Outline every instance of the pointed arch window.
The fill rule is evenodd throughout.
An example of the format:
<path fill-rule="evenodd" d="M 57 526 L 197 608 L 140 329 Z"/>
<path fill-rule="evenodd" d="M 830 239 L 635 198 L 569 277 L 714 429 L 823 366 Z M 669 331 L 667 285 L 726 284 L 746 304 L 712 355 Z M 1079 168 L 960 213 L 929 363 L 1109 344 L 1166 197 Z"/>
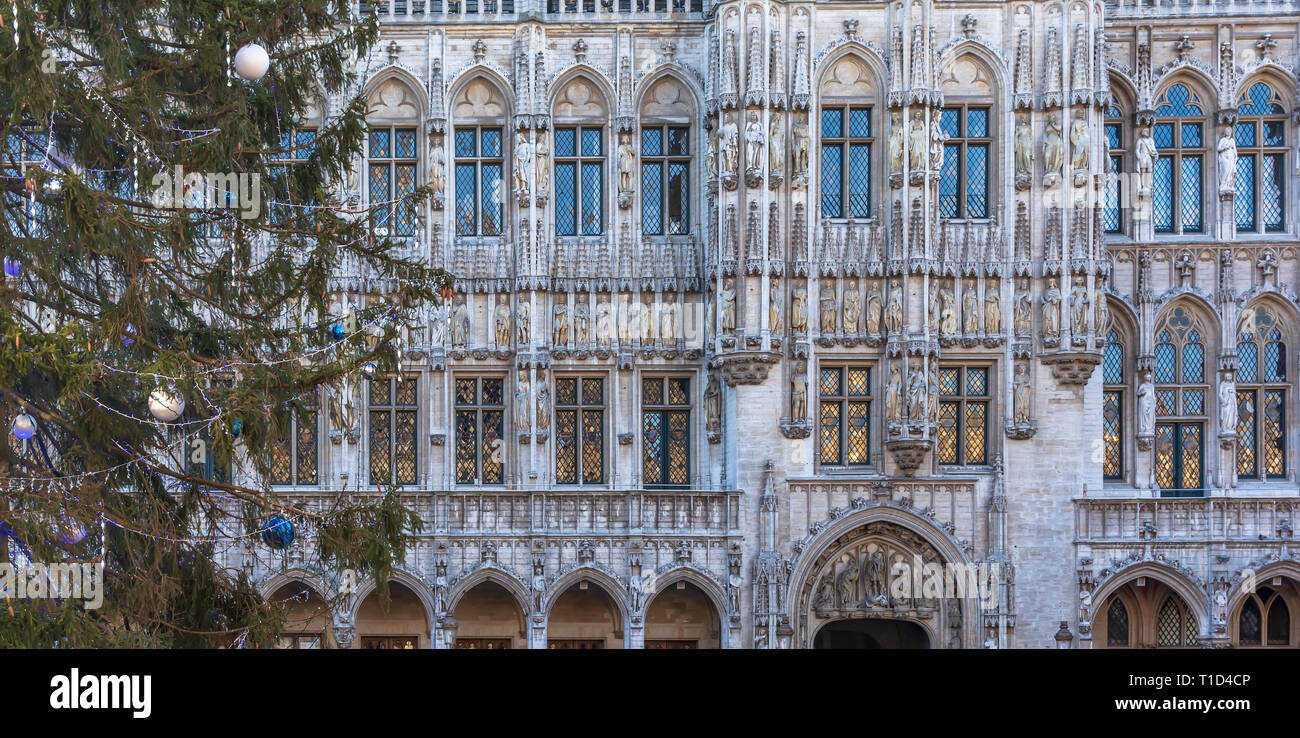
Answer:
<path fill-rule="evenodd" d="M 871 214 L 871 151 L 874 141 L 871 106 L 846 105 L 833 107 L 823 107 L 821 114 L 821 188 L 822 216 L 828 218 L 869 218 Z"/>
<path fill-rule="evenodd" d="M 1291 625 L 1289 608 L 1281 592 L 1268 587 L 1260 587 L 1257 591 L 1248 595 L 1238 616 L 1238 645 L 1243 647 L 1258 646 L 1291 646 Z"/>
<path fill-rule="evenodd" d="M 1105 479 L 1112 480 L 1122 479 L 1124 473 L 1123 454 L 1123 414 L 1125 390 L 1124 381 L 1124 349 L 1118 332 L 1112 329 L 1107 333 L 1107 341 L 1103 357 L 1103 376 L 1104 380 L 1103 401 L 1103 475 Z"/>
<path fill-rule="evenodd" d="M 1206 406 L 1208 390 L 1205 369 L 1205 349 L 1203 334 L 1191 312 L 1184 307 L 1176 307 L 1159 325 L 1156 335 L 1154 384 L 1156 397 L 1155 478 L 1163 496 L 1200 496 L 1204 489 L 1203 440 L 1207 421 Z"/>
<path fill-rule="evenodd" d="M 1156 121 L 1152 133 L 1158 153 L 1154 166 L 1153 183 L 1153 221 L 1155 231 L 1163 233 L 1200 233 L 1204 231 L 1203 204 L 1203 182 L 1205 153 L 1205 116 L 1203 104 L 1198 96 L 1182 84 L 1175 84 L 1163 93 L 1157 102 L 1155 113 Z"/>
<path fill-rule="evenodd" d="M 1237 410 L 1237 427 L 1236 472 L 1239 478 L 1255 478 L 1263 480 L 1285 477 L 1287 460 L 1286 399 L 1288 385 L 1287 370 L 1287 350 L 1277 316 L 1262 306 L 1247 311 L 1238 332 L 1237 351 L 1238 362 L 1236 394 Z"/>
<path fill-rule="evenodd" d="M 986 105 L 964 105 L 942 109 L 939 120 L 941 131 L 947 138 L 944 144 L 939 184 L 939 200 L 940 216 L 947 218 L 988 218 L 988 197 L 991 136 L 991 109 Z"/>
<path fill-rule="evenodd" d="M 1161 647 L 1180 647 L 1195 646 L 1197 642 L 1197 629 L 1195 617 L 1183 602 L 1173 595 L 1168 595 L 1158 611 L 1156 626 L 1156 646 Z"/>
<path fill-rule="evenodd" d="M 1285 205 L 1284 186 L 1286 166 L 1286 118 L 1280 95 L 1264 82 L 1256 82 L 1238 100 L 1238 121 L 1235 127 L 1235 138 L 1238 154 L 1236 165 L 1236 191 L 1234 202 L 1236 228 L 1240 231 L 1274 232 L 1283 230 L 1285 223 Z"/>
<path fill-rule="evenodd" d="M 381 237 L 404 238 L 414 236 L 416 227 L 416 207 L 410 197 L 417 185 L 418 146 L 416 129 L 397 126 L 372 127 L 369 134 L 369 200 L 372 210 L 375 235 Z"/>
<path fill-rule="evenodd" d="M 1105 233 L 1122 233 L 1122 176 L 1125 156 L 1123 132 L 1123 114 L 1117 107 L 1111 106 L 1107 109 L 1104 125 L 1108 153 L 1106 186 L 1103 207 L 1103 225 Z"/>
<path fill-rule="evenodd" d="M 1121 599 L 1114 597 L 1107 611 L 1107 647 L 1128 647 L 1130 643 L 1130 623 L 1127 608 Z"/>
<path fill-rule="evenodd" d="M 462 125 L 456 127 L 454 133 L 456 220 L 457 235 L 474 236 L 500 235 L 503 227 L 503 201 L 504 135 L 502 126 L 490 125 L 486 126 Z"/>

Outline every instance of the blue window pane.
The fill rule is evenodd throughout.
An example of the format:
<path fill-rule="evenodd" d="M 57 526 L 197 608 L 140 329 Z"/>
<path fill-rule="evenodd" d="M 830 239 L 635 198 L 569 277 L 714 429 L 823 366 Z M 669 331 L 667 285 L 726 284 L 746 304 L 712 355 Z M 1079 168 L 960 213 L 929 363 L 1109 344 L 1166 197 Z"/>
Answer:
<path fill-rule="evenodd" d="M 576 165 L 572 163 L 557 163 L 555 168 L 556 228 L 557 235 L 576 235 Z M 557 141 L 561 138 L 557 130 Z"/>
<path fill-rule="evenodd" d="M 1265 229 L 1269 231 L 1283 230 L 1284 224 L 1284 186 L 1285 154 L 1265 154 L 1261 160 L 1262 169 L 1261 176 L 1261 196 L 1260 207 L 1262 211 Z"/>
<path fill-rule="evenodd" d="M 1238 368 L 1237 376 L 1238 382 L 1258 382 L 1258 347 L 1249 334 L 1242 334 L 1237 345 Z"/>
<path fill-rule="evenodd" d="M 849 133 L 849 137 L 862 138 L 871 137 L 871 130 L 870 109 L 864 108 L 850 110 Z"/>
<path fill-rule="evenodd" d="M 848 185 L 849 213 L 854 217 L 870 217 L 870 187 L 871 169 L 870 146 L 866 144 L 855 144 L 850 146 L 848 176 Z"/>
<path fill-rule="evenodd" d="M 395 136 L 394 141 L 394 158 L 416 158 L 416 140 L 415 131 L 410 129 L 399 129 L 394 132 Z"/>
<path fill-rule="evenodd" d="M 1186 148 L 1195 148 L 1203 145 L 1202 138 L 1202 125 L 1199 123 L 1188 123 L 1186 122 L 1181 124 L 1181 145 Z"/>
<path fill-rule="evenodd" d="M 973 138 L 980 138 L 988 136 L 988 127 L 989 113 L 987 109 L 970 109 L 967 113 L 967 136 Z"/>
<path fill-rule="evenodd" d="M 677 235 L 689 233 L 689 200 L 690 196 L 689 177 L 689 165 L 685 162 L 670 162 L 667 193 L 668 207 L 668 229 L 670 234 Z"/>
<path fill-rule="evenodd" d="M 960 109 L 952 108 L 941 110 L 940 119 L 940 127 L 943 133 L 952 138 L 960 137 Z"/>
<path fill-rule="evenodd" d="M 1256 146 L 1256 127 L 1254 121 L 1244 121 L 1236 123 L 1235 130 L 1235 136 L 1236 144 L 1241 147 Z"/>
<path fill-rule="evenodd" d="M 1201 190 L 1201 167 L 1202 161 L 1200 156 L 1183 156 L 1180 163 L 1181 175 L 1181 219 L 1183 230 L 1188 231 L 1198 232 L 1202 229 Z"/>
<path fill-rule="evenodd" d="M 601 156 L 602 152 L 602 130 L 599 128 L 585 128 L 581 130 L 582 140 L 582 156 Z"/>
<path fill-rule="evenodd" d="M 1194 332 L 1188 342 L 1183 346 L 1182 353 L 1183 364 L 1182 369 L 1182 383 L 1200 383 L 1204 381 L 1204 351 L 1203 344 L 1195 342 Z"/>
<path fill-rule="evenodd" d="M 1163 94 L 1158 102 L 1156 110 L 1157 116 L 1165 117 L 1198 116 L 1202 114 L 1199 102 L 1199 97 L 1191 93 L 1184 85 L 1179 84 L 1173 86 Z"/>
<path fill-rule="evenodd" d="M 482 164 L 482 181 L 483 235 L 499 235 L 503 228 L 503 191 L 502 164 L 486 164 Z"/>
<path fill-rule="evenodd" d="M 663 155 L 663 142 L 662 129 L 656 128 L 642 128 L 641 142 L 642 148 L 641 155 L 646 157 Z"/>
<path fill-rule="evenodd" d="M 555 131 L 555 156 L 566 157 L 576 156 L 576 131 L 572 128 L 560 128 Z"/>
<path fill-rule="evenodd" d="M 410 236 L 415 234 L 415 203 L 409 199 L 409 195 L 414 191 L 416 174 L 414 165 L 407 164 L 395 166 L 394 195 L 395 202 L 396 222 L 394 228 L 394 235 L 401 236 Z"/>
<path fill-rule="evenodd" d="M 1269 146 L 1280 146 L 1284 145 L 1284 134 L 1285 126 L 1283 121 L 1262 121 L 1264 145 Z"/>
<path fill-rule="evenodd" d="M 1111 149 L 1119 149 L 1121 146 L 1121 124 L 1107 123 L 1105 126 L 1105 132 L 1108 144 Z"/>
<path fill-rule="evenodd" d="M 377 232 L 387 227 L 389 215 L 389 209 L 386 204 L 390 197 L 391 177 L 391 171 L 388 164 L 375 164 L 370 166 L 369 187 L 369 200 L 372 205 L 385 204 L 384 206 L 372 208 L 373 217 L 372 222 Z"/>
<path fill-rule="evenodd" d="M 1275 340 L 1267 343 L 1265 349 L 1265 361 L 1264 366 L 1265 380 L 1269 382 L 1281 382 L 1286 380 L 1286 357 L 1285 344 Z"/>
<path fill-rule="evenodd" d="M 486 157 L 502 157 L 502 133 L 501 129 L 483 129 L 481 133 L 481 156 Z"/>
<path fill-rule="evenodd" d="M 582 198 L 582 235 L 600 235 L 603 231 L 603 210 L 602 206 L 603 190 L 603 178 L 602 165 L 598 163 L 583 163 L 581 174 Z M 589 132 L 584 130 L 584 149 L 586 145 L 586 134 Z"/>
<path fill-rule="evenodd" d="M 1268 84 L 1261 82 L 1256 82 L 1250 89 L 1239 101 L 1239 114 L 1244 116 L 1249 115 L 1259 116 L 1264 115 L 1278 115 L 1283 114 L 1283 110 L 1276 100 L 1277 97 Z"/>
<path fill-rule="evenodd" d="M 941 217 L 957 217 L 958 213 L 959 160 L 960 156 L 960 146 L 953 144 L 944 145 L 944 155 L 939 184 L 939 208 Z"/>
<path fill-rule="evenodd" d="M 642 192 L 642 222 L 643 234 L 657 235 L 663 233 L 662 204 L 662 163 L 658 162 L 642 164 L 641 188 Z"/>
<path fill-rule="evenodd" d="M 1173 125 L 1169 123 L 1159 123 L 1154 126 L 1152 133 L 1153 139 L 1158 148 L 1166 148 L 1174 146 Z"/>
<path fill-rule="evenodd" d="M 673 127 L 668 129 L 668 154 L 674 156 L 689 156 L 689 128 L 685 127 Z"/>
<path fill-rule="evenodd" d="M 369 154 L 371 158 L 387 158 L 390 154 L 390 131 L 386 130 L 371 131 L 370 138 Z"/>
<path fill-rule="evenodd" d="M 1110 166 L 1106 181 L 1105 200 L 1103 211 L 1104 230 L 1110 234 L 1120 232 L 1121 225 L 1120 218 L 1120 206 L 1122 194 L 1121 188 L 1122 156 L 1111 156 L 1109 161 Z"/>
<path fill-rule="evenodd" d="M 843 216 L 843 211 L 841 199 L 842 175 L 842 164 L 843 149 L 838 145 L 823 145 L 822 150 L 822 166 L 821 189 L 822 211 L 823 217 L 837 218 Z"/>
<path fill-rule="evenodd" d="M 1254 179 L 1255 171 L 1254 155 L 1248 155 L 1239 156 L 1236 165 L 1236 194 L 1234 200 L 1235 221 L 1237 229 L 1254 230 L 1256 226 L 1255 183 Z"/>
<path fill-rule="evenodd" d="M 822 111 L 821 116 L 821 136 L 824 138 L 839 138 L 843 137 L 843 111 L 840 109 L 827 109 Z"/>
<path fill-rule="evenodd" d="M 456 129 L 454 139 L 455 156 L 460 157 L 472 157 L 476 155 L 476 148 L 475 144 L 476 130 L 472 129 Z"/>
<path fill-rule="evenodd" d="M 987 217 L 987 171 L 988 149 L 986 144 L 967 146 L 967 217 L 976 218 Z"/>
<path fill-rule="evenodd" d="M 1162 156 L 1155 161 L 1153 176 L 1153 224 L 1156 231 L 1170 232 L 1173 227 L 1173 157 Z"/>
<path fill-rule="evenodd" d="M 1111 331 L 1108 335 L 1104 355 L 1103 367 L 1105 384 L 1123 384 L 1123 348 L 1119 341 L 1118 333 Z"/>
<path fill-rule="evenodd" d="M 472 164 L 457 164 L 455 169 L 456 226 L 458 235 L 474 235 L 477 229 L 475 196 L 476 182 L 476 167 Z"/>
<path fill-rule="evenodd" d="M 1155 382 L 1162 384 L 1172 384 L 1176 382 L 1174 363 L 1175 350 L 1173 344 L 1161 342 L 1155 346 Z"/>

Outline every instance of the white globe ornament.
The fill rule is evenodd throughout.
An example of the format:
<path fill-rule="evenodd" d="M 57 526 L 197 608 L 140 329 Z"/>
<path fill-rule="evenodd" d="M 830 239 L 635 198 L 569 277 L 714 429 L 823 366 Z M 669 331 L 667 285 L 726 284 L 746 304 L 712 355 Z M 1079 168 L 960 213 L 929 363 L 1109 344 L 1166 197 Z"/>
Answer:
<path fill-rule="evenodd" d="M 25 412 L 16 416 L 12 423 L 11 429 L 14 436 L 21 440 L 26 440 L 32 438 L 36 432 L 36 424 L 33 418 Z"/>
<path fill-rule="evenodd" d="M 185 409 L 185 401 L 182 395 L 174 390 L 159 387 L 151 392 L 148 404 L 150 413 L 158 420 L 164 422 L 172 422 L 181 416 Z"/>
<path fill-rule="evenodd" d="M 236 73 L 245 80 L 252 81 L 260 80 L 268 71 L 270 62 L 268 52 L 260 45 L 253 42 L 240 48 L 234 58 L 234 65 Z"/>

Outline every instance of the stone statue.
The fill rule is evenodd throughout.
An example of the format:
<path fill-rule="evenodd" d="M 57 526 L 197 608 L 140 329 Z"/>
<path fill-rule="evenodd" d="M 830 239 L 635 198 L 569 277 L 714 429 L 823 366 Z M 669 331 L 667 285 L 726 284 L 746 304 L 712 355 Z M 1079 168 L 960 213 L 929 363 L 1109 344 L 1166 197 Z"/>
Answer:
<path fill-rule="evenodd" d="M 889 172 L 901 172 L 903 168 L 904 128 L 901 121 L 900 113 L 896 112 L 891 115 L 891 129 L 888 146 L 889 166 Z"/>
<path fill-rule="evenodd" d="M 721 396 L 720 387 L 716 375 L 710 373 L 704 397 L 704 402 L 706 413 L 706 426 L 709 431 L 720 431 L 721 411 Z"/>
<path fill-rule="evenodd" d="M 738 145 L 739 131 L 734 119 L 734 115 L 729 113 L 726 117 L 719 131 L 719 141 L 723 164 L 723 171 L 727 174 L 733 174 L 737 171 L 738 159 Z"/>
<path fill-rule="evenodd" d="M 820 332 L 825 333 L 834 333 L 836 329 L 837 318 L 836 313 L 837 301 L 834 283 L 828 280 L 823 282 L 820 297 Z"/>
<path fill-rule="evenodd" d="M 514 416 L 515 428 L 517 432 L 524 433 L 528 432 L 531 427 L 529 412 L 531 407 L 529 382 L 526 376 L 521 375 L 518 379 L 515 395 Z"/>
<path fill-rule="evenodd" d="M 619 178 L 619 193 L 631 193 L 633 189 L 633 171 L 635 167 L 635 153 L 632 146 L 630 135 L 622 134 L 619 140 L 617 155 Z"/>
<path fill-rule="evenodd" d="M 734 333 L 736 329 L 736 297 L 733 278 L 725 278 L 723 284 L 720 297 L 721 308 L 720 313 L 720 329 L 722 333 Z"/>
<path fill-rule="evenodd" d="M 458 302 L 453 313 L 452 326 L 452 343 L 454 347 L 465 347 L 468 339 L 469 327 L 470 329 L 468 311 L 464 300 Z"/>
<path fill-rule="evenodd" d="M 536 163 L 537 183 L 537 189 L 539 193 L 545 193 L 548 189 L 548 185 L 550 181 L 549 158 L 549 148 L 544 134 L 539 134 L 538 138 L 535 145 L 535 150 L 534 154 Z"/>
<path fill-rule="evenodd" d="M 782 320 L 783 304 L 781 290 L 778 283 L 774 282 L 770 285 L 769 294 L 769 329 L 770 333 L 775 334 L 780 333 L 782 329 Z"/>
<path fill-rule="evenodd" d="M 707 137 L 708 141 L 705 164 L 707 178 L 716 177 L 717 171 L 719 129 L 715 127 L 708 131 Z"/>
<path fill-rule="evenodd" d="M 1107 302 L 1107 298 L 1099 288 L 1095 300 L 1094 329 L 1097 335 L 1104 335 L 1107 331 L 1109 327 L 1109 315 Z"/>
<path fill-rule="evenodd" d="M 1236 189 L 1237 166 L 1238 154 L 1232 127 L 1224 126 L 1217 144 L 1217 162 L 1219 189 L 1220 193 L 1235 193 Z"/>
<path fill-rule="evenodd" d="M 930 168 L 934 171 L 938 171 L 942 168 L 944 148 L 944 144 L 948 137 L 939 125 L 936 119 L 931 126 L 930 157 Z"/>
<path fill-rule="evenodd" d="M 568 324 L 568 308 L 567 303 L 561 302 L 554 305 L 553 310 L 552 343 L 555 346 L 565 346 L 568 342 L 569 329 Z"/>
<path fill-rule="evenodd" d="M 1156 402 L 1155 391 L 1151 372 L 1145 372 L 1142 376 L 1142 380 L 1137 391 L 1138 417 L 1138 436 L 1153 437 L 1155 432 Z"/>
<path fill-rule="evenodd" d="M 885 412 L 887 420 L 896 421 L 901 419 L 902 406 L 901 401 L 902 386 L 899 365 L 891 362 L 890 373 L 885 395 Z"/>
<path fill-rule="evenodd" d="M 1079 110 L 1075 113 L 1070 132 L 1070 140 L 1072 152 L 1072 167 L 1075 171 L 1086 172 L 1089 166 L 1089 136 L 1087 123 L 1083 111 Z"/>
<path fill-rule="evenodd" d="M 640 302 L 624 301 L 620 299 L 620 302 L 626 306 L 622 308 L 623 318 L 617 321 L 616 327 L 619 339 L 621 345 L 626 346 L 630 344 L 632 340 L 632 330 L 635 324 L 640 318 Z"/>
<path fill-rule="evenodd" d="M 597 345 L 603 348 L 609 348 L 612 342 L 613 326 L 612 307 L 608 297 L 604 296 L 597 304 L 595 315 Z"/>
<path fill-rule="evenodd" d="M 442 137 L 438 136 L 430 144 L 428 176 L 431 189 L 435 200 L 445 192 L 445 152 Z"/>
<path fill-rule="evenodd" d="M 1028 115 L 1020 114 L 1017 118 L 1017 123 L 1015 131 L 1015 172 L 1017 176 L 1028 177 L 1032 175 L 1032 164 L 1034 156 L 1033 149 L 1033 134 Z"/>
<path fill-rule="evenodd" d="M 660 338 L 664 346 L 670 346 L 675 345 L 678 333 L 677 328 L 677 306 L 676 301 L 669 296 L 671 298 L 662 303 L 661 307 L 660 324 Z"/>
<path fill-rule="evenodd" d="M 747 170 L 760 171 L 762 164 L 762 156 L 765 140 L 763 129 L 756 112 L 750 112 L 748 118 L 745 134 L 747 161 Z"/>
<path fill-rule="evenodd" d="M 851 334 L 858 332 L 861 312 L 861 300 L 856 281 L 851 281 L 846 284 L 846 290 L 843 302 L 843 332 Z"/>
<path fill-rule="evenodd" d="M 887 588 L 885 580 L 885 560 L 881 551 L 878 547 L 867 559 L 867 590 L 866 603 L 870 606 L 885 606 L 889 604 Z"/>
<path fill-rule="evenodd" d="M 1150 126 L 1143 126 L 1136 137 L 1134 149 L 1136 162 L 1139 173 L 1147 173 L 1152 171 L 1157 152 Z"/>
<path fill-rule="evenodd" d="M 1231 434 L 1236 433 L 1238 421 L 1238 409 L 1234 376 L 1231 371 L 1223 372 L 1223 378 L 1218 388 L 1219 422 L 1219 434 Z"/>
<path fill-rule="evenodd" d="M 792 128 L 792 151 L 794 175 L 806 175 L 808 171 L 810 138 L 806 112 L 799 112 L 795 116 Z"/>
<path fill-rule="evenodd" d="M 510 327 L 510 309 L 508 305 L 504 303 L 499 303 L 495 309 L 494 323 L 495 333 L 495 339 L 497 346 L 505 346 L 509 345 L 511 332 Z"/>
<path fill-rule="evenodd" d="M 791 327 L 794 332 L 799 333 L 806 333 L 808 316 L 807 309 L 807 290 L 805 286 L 800 285 L 795 287 L 792 294 L 791 315 Z"/>
<path fill-rule="evenodd" d="M 921 422 L 928 416 L 927 401 L 927 384 L 925 374 L 918 364 L 911 367 L 908 383 L 908 416 L 914 422 Z"/>
<path fill-rule="evenodd" d="M 528 194 L 528 177 L 533 159 L 533 148 L 525 132 L 520 131 L 517 136 L 515 149 L 514 170 L 515 191 L 520 194 Z"/>
<path fill-rule="evenodd" d="M 536 400 L 536 424 L 538 429 L 543 431 L 549 429 L 551 403 L 548 386 L 546 382 L 543 381 L 538 384 Z"/>
<path fill-rule="evenodd" d="M 856 556 L 850 555 L 844 566 L 837 575 L 837 586 L 840 608 L 849 609 L 855 606 L 857 602 L 857 582 L 859 578 L 859 567 Z"/>
<path fill-rule="evenodd" d="M 901 283 L 895 280 L 890 286 L 887 306 L 884 318 L 887 332 L 894 335 L 900 335 L 903 331 L 903 308 Z"/>
<path fill-rule="evenodd" d="M 584 299 L 577 302 L 574 309 L 574 342 L 579 346 L 584 346 L 588 345 L 590 338 L 590 311 L 587 303 Z"/>
<path fill-rule="evenodd" d="M 955 300 L 952 289 L 945 284 L 939 291 L 940 315 L 939 331 L 943 335 L 955 335 L 958 331 L 958 322 L 956 317 Z"/>
<path fill-rule="evenodd" d="M 1032 390 L 1026 364 L 1020 363 L 1016 366 L 1013 384 L 1013 422 L 1017 424 L 1029 422 L 1031 417 L 1031 394 Z"/>
<path fill-rule="evenodd" d="M 1060 334 L 1061 322 L 1061 295 L 1054 278 L 1049 278 L 1047 288 L 1042 299 L 1043 336 L 1048 337 L 1054 337 Z"/>
<path fill-rule="evenodd" d="M 932 363 L 929 368 L 928 381 L 928 418 L 931 423 L 937 422 L 940 393 L 937 366 Z"/>
<path fill-rule="evenodd" d="M 985 302 L 984 312 L 985 334 L 991 336 L 996 335 L 1000 332 L 1001 316 L 1000 297 L 995 281 L 986 285 L 984 302 Z"/>
<path fill-rule="evenodd" d="M 773 115 L 770 121 L 768 139 L 768 152 L 769 168 L 774 175 L 783 175 L 785 167 L 785 151 L 784 130 L 779 116 Z"/>
<path fill-rule="evenodd" d="M 807 387 L 806 362 L 800 360 L 796 365 L 791 377 L 791 416 L 794 421 L 801 421 L 806 419 Z"/>
<path fill-rule="evenodd" d="M 1058 114 L 1053 112 L 1049 117 L 1046 127 L 1043 144 L 1045 170 L 1047 174 L 1059 174 L 1063 161 L 1063 144 L 1062 131 Z"/>
<path fill-rule="evenodd" d="M 530 319 L 530 303 L 523 301 L 518 304 L 516 319 L 517 342 L 523 346 L 529 343 Z"/>
<path fill-rule="evenodd" d="M 963 331 L 968 335 L 975 335 L 980 331 L 981 318 L 978 297 L 975 285 L 972 283 L 966 287 L 963 293 Z"/>
<path fill-rule="evenodd" d="M 1026 283 L 1022 281 L 1020 289 L 1015 296 L 1014 321 L 1014 330 L 1016 335 L 1029 335 L 1032 330 L 1032 320 L 1031 309 L 1032 299 Z"/>
<path fill-rule="evenodd" d="M 865 304 L 865 312 L 866 332 L 871 335 L 879 335 L 881 324 L 882 300 L 878 284 L 873 280 L 870 288 L 868 292 Z"/>
<path fill-rule="evenodd" d="M 1091 302 L 1085 282 L 1084 277 L 1076 277 L 1071 292 L 1070 302 L 1072 331 L 1077 334 L 1087 334 L 1087 319 L 1090 312 L 1090 306 Z"/>
<path fill-rule="evenodd" d="M 914 112 L 909 131 L 909 157 L 911 169 L 920 171 L 925 169 L 928 150 L 921 110 Z"/>
<path fill-rule="evenodd" d="M 644 299 L 641 312 L 642 317 L 641 324 L 641 341 L 642 345 L 647 346 L 653 345 L 655 340 L 656 324 L 656 316 L 654 307 L 651 296 L 647 295 Z"/>
<path fill-rule="evenodd" d="M 447 313 L 445 305 L 438 305 L 432 312 L 430 323 L 430 344 L 435 347 L 439 347 L 444 343 L 446 335 L 446 323 Z"/>

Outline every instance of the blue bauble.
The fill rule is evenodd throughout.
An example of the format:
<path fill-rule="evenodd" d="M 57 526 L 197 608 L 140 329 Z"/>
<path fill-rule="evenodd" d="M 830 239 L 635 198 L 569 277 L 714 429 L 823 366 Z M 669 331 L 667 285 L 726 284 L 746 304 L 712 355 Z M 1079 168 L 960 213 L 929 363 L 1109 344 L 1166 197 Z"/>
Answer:
<path fill-rule="evenodd" d="M 26 440 L 32 438 L 36 432 L 36 424 L 33 418 L 24 412 L 15 417 L 11 425 L 11 429 L 14 436 L 21 440 Z"/>
<path fill-rule="evenodd" d="M 134 338 L 130 337 L 135 331 L 133 324 L 128 323 L 125 329 L 125 332 L 122 337 L 121 340 L 124 347 L 130 347 L 134 342 Z"/>
<path fill-rule="evenodd" d="M 377 365 L 373 362 L 365 362 L 361 367 L 361 371 L 366 378 L 373 378 L 377 372 Z"/>
<path fill-rule="evenodd" d="M 333 323 L 330 328 L 330 332 L 332 336 L 336 341 L 340 341 L 345 337 L 346 333 L 344 326 L 340 323 Z"/>
<path fill-rule="evenodd" d="M 232 425 L 232 435 L 235 437 L 239 437 L 242 433 L 243 427 L 243 423 L 241 419 L 235 419 Z"/>
<path fill-rule="evenodd" d="M 292 523 L 287 519 L 277 514 L 268 519 L 262 530 L 262 538 L 267 545 L 276 549 L 284 549 L 291 545 L 294 539 L 294 531 Z"/>
<path fill-rule="evenodd" d="M 3 266 L 5 274 L 10 277 L 17 277 L 21 272 L 21 265 L 19 261 L 6 256 L 3 259 Z"/>

